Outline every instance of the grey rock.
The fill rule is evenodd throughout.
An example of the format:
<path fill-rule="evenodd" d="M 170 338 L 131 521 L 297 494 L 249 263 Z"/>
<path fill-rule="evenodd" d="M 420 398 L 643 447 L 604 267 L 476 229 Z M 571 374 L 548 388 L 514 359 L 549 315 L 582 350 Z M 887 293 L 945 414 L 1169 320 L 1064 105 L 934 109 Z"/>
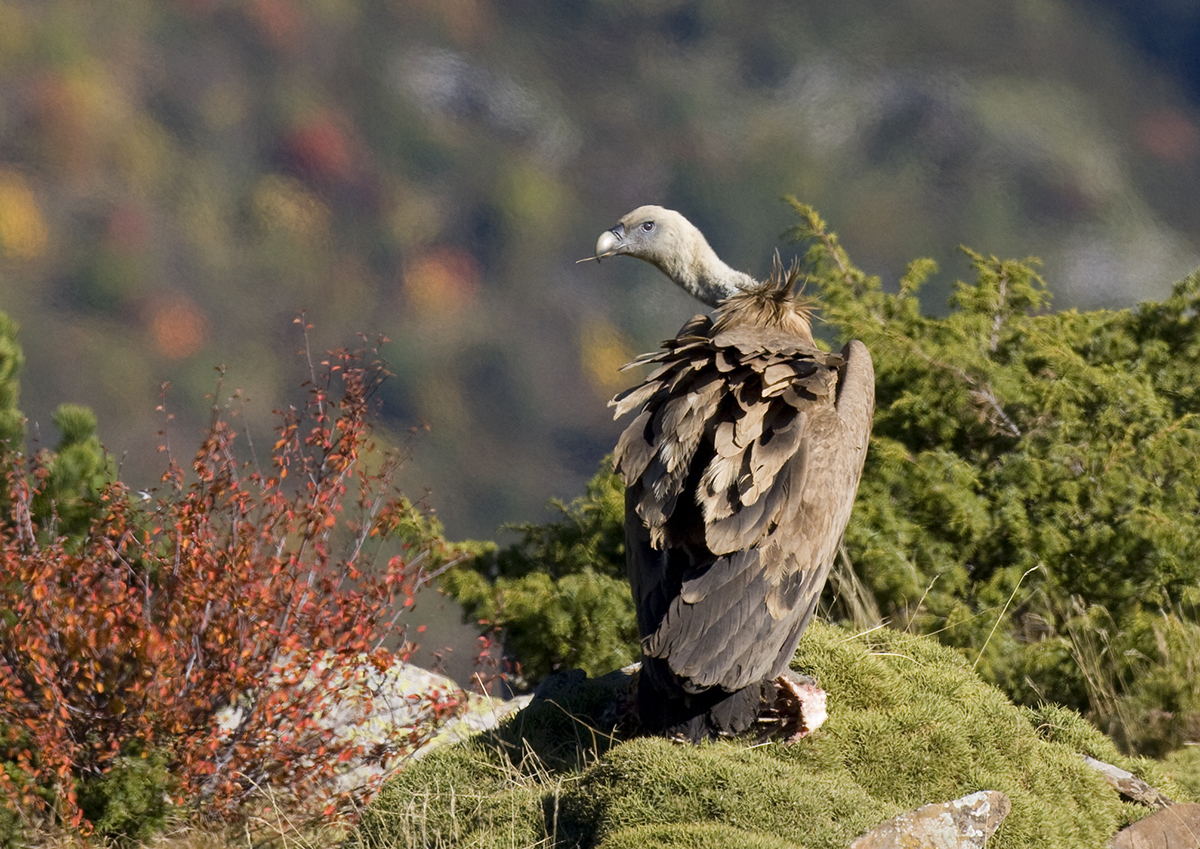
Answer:
<path fill-rule="evenodd" d="M 321 688 L 326 692 L 314 705 L 312 716 L 318 728 L 328 732 L 331 741 L 359 744 L 364 754 L 348 761 L 334 782 L 334 792 L 369 792 L 378 787 L 389 774 L 413 759 L 496 726 L 506 717 L 524 707 L 531 700 L 528 696 L 506 701 L 465 691 L 452 679 L 399 660 L 381 669 L 367 657 L 348 660 L 331 653 L 319 662 L 321 674 L 333 673 Z M 220 710 L 214 718 L 220 744 L 239 735 L 256 700 L 288 685 L 275 673 L 259 691 L 241 694 L 232 704 Z M 291 686 L 303 691 L 313 686 L 313 675 Z"/>
<path fill-rule="evenodd" d="M 849 849 L 982 849 L 1012 807 L 1008 797 L 997 791 L 983 790 L 946 803 L 933 803 L 895 817 L 856 839 Z"/>
<path fill-rule="evenodd" d="M 1200 849 L 1200 804 L 1181 803 L 1169 806 L 1125 828 L 1116 834 L 1110 844 L 1114 849 Z"/>

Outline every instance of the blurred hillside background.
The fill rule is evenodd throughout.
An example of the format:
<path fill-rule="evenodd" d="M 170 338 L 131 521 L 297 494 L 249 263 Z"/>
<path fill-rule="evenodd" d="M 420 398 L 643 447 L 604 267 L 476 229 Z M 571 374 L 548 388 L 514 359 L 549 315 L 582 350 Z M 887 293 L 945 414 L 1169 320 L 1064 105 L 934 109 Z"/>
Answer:
<path fill-rule="evenodd" d="M 794 217 L 779 197 L 790 193 L 817 207 L 861 266 L 893 282 L 912 258 L 930 255 L 943 267 L 925 307 L 935 313 L 966 264 L 956 245 L 1003 256 L 1040 255 L 1056 308 L 1126 306 L 1164 293 L 1200 260 L 1200 10 L 1180 0 L 1006 0 L 978 5 L 942 0 L 812 2 L 695 0 L 0 0 L 0 309 L 19 322 L 26 359 L 21 398 L 32 444 L 54 446 L 50 412 L 63 401 L 94 408 L 101 438 L 134 488 L 154 486 L 162 470 L 160 387 L 168 382 L 169 441 L 182 460 L 194 450 L 225 366 L 220 402 L 242 389 L 245 426 L 266 445 L 276 409 L 300 399 L 306 373 L 296 315 L 305 310 L 317 352 L 383 333 L 392 377 L 382 390 L 384 436 L 412 443 L 405 488 L 434 507 L 450 538 L 493 538 L 501 523 L 544 519 L 547 498 L 575 498 L 619 434 L 605 403 L 626 381 L 617 366 L 674 332 L 698 307 L 643 263 L 573 264 L 623 212 L 650 201 L 683 210 L 731 265 L 762 274 L 769 259 Z"/>

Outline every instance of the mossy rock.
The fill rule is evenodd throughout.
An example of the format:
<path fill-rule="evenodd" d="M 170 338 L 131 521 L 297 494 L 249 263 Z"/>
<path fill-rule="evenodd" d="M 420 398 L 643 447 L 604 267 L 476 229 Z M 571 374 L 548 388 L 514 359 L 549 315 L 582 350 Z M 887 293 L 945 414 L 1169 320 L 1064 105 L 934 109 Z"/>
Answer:
<path fill-rule="evenodd" d="M 819 623 L 808 628 L 793 667 L 818 679 L 829 695 L 829 719 L 821 730 L 796 744 L 721 741 L 693 747 L 657 738 L 620 739 L 610 681 L 582 679 L 539 699 L 496 731 L 422 759 L 391 779 L 363 816 L 356 838 L 360 846 L 548 846 L 621 847 L 662 846 L 842 849 L 861 833 L 904 811 L 985 789 L 1001 790 L 1012 800 L 1012 811 L 988 845 L 996 847 L 1096 847 L 1148 810 L 1124 802 L 1082 761 L 1080 752 L 1124 767 L 1181 800 L 1190 797 L 1152 762 L 1120 756 L 1111 742 L 1075 713 L 1051 707 L 1035 711 L 1014 706 L 997 689 L 982 682 L 957 653 L 929 639 L 882 630 L 861 636 Z"/>

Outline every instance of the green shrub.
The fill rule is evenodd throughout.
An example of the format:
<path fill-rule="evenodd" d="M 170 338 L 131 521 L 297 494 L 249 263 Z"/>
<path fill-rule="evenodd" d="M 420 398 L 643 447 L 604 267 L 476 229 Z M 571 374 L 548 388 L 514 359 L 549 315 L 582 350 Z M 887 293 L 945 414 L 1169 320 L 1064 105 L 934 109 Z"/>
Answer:
<path fill-rule="evenodd" d="M 553 502 L 562 517 L 543 525 L 528 523 L 515 526 L 522 540 L 498 552 L 493 545 L 471 562 L 446 574 L 442 586 L 462 605 L 468 618 L 502 628 L 505 649 L 518 660 L 523 678 L 536 682 L 557 671 L 579 667 L 594 676 L 628 664 L 638 658 L 636 616 L 625 575 L 623 530 L 623 488 L 611 469 L 611 458 L 606 458 L 584 495 L 569 504 Z"/>
<path fill-rule="evenodd" d="M 43 458 L 46 474 L 44 485 L 31 504 L 34 515 L 50 533 L 76 537 L 83 535 L 100 514 L 102 493 L 105 487 L 115 479 L 113 464 L 97 438 L 97 418 L 89 408 L 64 403 L 55 410 L 53 420 L 61 435 L 54 451 Z"/>
<path fill-rule="evenodd" d="M 1030 262 L 1003 261 L 968 251 L 977 280 L 960 284 L 944 319 L 921 315 L 916 292 L 934 268 L 929 260 L 914 263 L 894 294 L 856 268 L 813 210 L 793 202 L 801 220 L 793 235 L 812 242 L 807 260 L 821 292 L 822 314 L 843 338 L 859 337 L 871 348 L 876 365 L 877 407 L 871 448 L 846 542 L 856 568 L 890 623 L 933 633 L 971 658 L 983 674 L 1024 704 L 1059 701 L 1084 711 L 1128 748 L 1157 754 L 1181 742 L 1200 717 L 1193 654 L 1180 647 L 1194 638 L 1200 577 L 1200 398 L 1194 375 L 1200 372 L 1200 272 L 1177 284 L 1168 300 L 1121 311 L 1048 313 L 1049 296 Z"/>
<path fill-rule="evenodd" d="M 83 779 L 79 787 L 79 805 L 97 833 L 107 838 L 125 841 L 143 841 L 161 830 L 173 808 L 167 795 L 178 788 L 169 771 L 169 755 L 166 749 L 137 751 L 119 758 L 103 773 Z"/>
<path fill-rule="evenodd" d="M 17 324 L 0 312 L 0 456 L 6 455 L 10 451 L 20 448 L 24 437 L 24 418 L 18 407 L 19 389 L 19 373 L 24 363 L 24 357 L 17 339 Z"/>
<path fill-rule="evenodd" d="M 61 436 L 54 452 L 43 451 L 38 461 L 44 477 L 29 508 L 33 522 L 46 539 L 61 535 L 79 538 L 99 515 L 102 490 L 114 479 L 113 468 L 96 435 L 97 420 L 89 408 L 64 403 L 54 412 L 53 421 Z M 20 385 L 19 374 L 25 359 L 17 337 L 17 324 L 0 312 L 0 471 L 8 473 L 25 461 L 25 418 L 18 406 Z M 0 487 L 0 502 L 5 524 L 17 521 L 7 488 Z"/>

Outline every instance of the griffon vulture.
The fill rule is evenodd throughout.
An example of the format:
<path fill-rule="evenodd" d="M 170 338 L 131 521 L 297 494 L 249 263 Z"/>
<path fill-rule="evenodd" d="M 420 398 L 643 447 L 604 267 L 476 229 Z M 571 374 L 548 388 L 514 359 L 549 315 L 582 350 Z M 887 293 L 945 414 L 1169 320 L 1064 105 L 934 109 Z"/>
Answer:
<path fill-rule="evenodd" d="M 691 318 L 660 352 L 643 355 L 630 364 L 658 365 L 644 382 L 611 400 L 618 416 L 635 413 L 615 448 L 615 467 L 625 482 L 627 567 L 636 606 L 643 657 L 637 697 L 641 722 L 645 730 L 694 740 L 750 730 L 764 705 L 774 701 L 774 679 L 785 672 L 817 603 L 850 515 L 867 450 L 874 405 L 873 365 L 865 345 L 853 340 L 837 353 L 822 352 L 813 341 L 809 306 L 796 298 L 797 266 L 785 273 L 777 255 L 769 279 L 761 282 L 722 263 L 699 230 L 678 213 L 656 206 L 642 206 L 598 238 L 595 259 L 624 255 L 646 260 L 716 312 Z"/>

